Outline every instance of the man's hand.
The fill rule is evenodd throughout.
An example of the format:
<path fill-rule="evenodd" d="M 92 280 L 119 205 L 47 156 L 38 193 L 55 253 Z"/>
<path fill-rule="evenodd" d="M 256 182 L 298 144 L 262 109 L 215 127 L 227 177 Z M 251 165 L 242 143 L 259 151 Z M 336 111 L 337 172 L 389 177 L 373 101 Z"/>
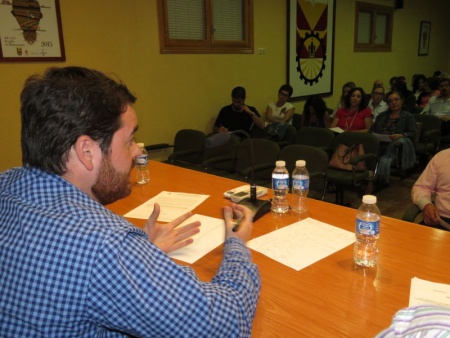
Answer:
<path fill-rule="evenodd" d="M 148 236 L 149 241 L 157 246 L 166 253 L 171 252 L 191 244 L 193 240 L 191 237 L 199 232 L 200 221 L 198 221 L 179 227 L 178 226 L 193 214 L 189 212 L 179 217 L 173 221 L 165 224 L 157 223 L 157 219 L 160 213 L 160 208 L 159 204 L 155 203 L 153 212 L 145 224 L 143 229 Z"/>
<path fill-rule="evenodd" d="M 228 206 L 224 207 L 224 217 L 226 229 L 226 239 L 233 237 L 238 238 L 245 242 L 249 240 L 251 236 L 253 224 L 253 212 L 248 208 L 244 206 L 240 205 L 233 205 L 232 207 Z M 233 229 L 237 224 L 237 227 L 233 231 Z M 240 220 L 237 223 L 236 220 Z"/>
<path fill-rule="evenodd" d="M 245 104 L 241 107 L 240 112 L 248 113 L 246 114 L 252 115 L 255 113 L 251 110 L 250 109 L 247 105 L 246 106 Z"/>
<path fill-rule="evenodd" d="M 434 225 L 439 224 L 439 220 L 440 216 L 438 211 L 436 207 L 431 203 L 425 205 L 422 211 L 424 223 L 428 225 Z"/>
<path fill-rule="evenodd" d="M 228 128 L 224 127 L 225 126 L 221 126 L 218 128 L 218 132 L 221 133 L 223 133 L 228 132 Z"/>

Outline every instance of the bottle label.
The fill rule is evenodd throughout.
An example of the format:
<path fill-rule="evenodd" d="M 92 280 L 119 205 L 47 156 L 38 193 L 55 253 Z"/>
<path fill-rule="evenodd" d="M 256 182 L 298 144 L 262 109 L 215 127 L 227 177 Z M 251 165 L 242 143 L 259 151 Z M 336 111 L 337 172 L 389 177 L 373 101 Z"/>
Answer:
<path fill-rule="evenodd" d="M 135 160 L 136 164 L 141 165 L 147 165 L 148 163 L 148 156 L 144 154 L 142 155 L 136 156 Z"/>
<path fill-rule="evenodd" d="M 292 181 L 293 189 L 304 190 L 308 190 L 309 188 L 309 179 L 295 179 Z"/>
<path fill-rule="evenodd" d="M 281 179 L 273 178 L 273 189 L 288 189 L 289 183 L 289 179 Z"/>
<path fill-rule="evenodd" d="M 372 222 L 359 219 L 356 219 L 356 232 L 363 235 L 378 235 L 379 233 L 379 229 L 380 221 L 376 221 Z"/>

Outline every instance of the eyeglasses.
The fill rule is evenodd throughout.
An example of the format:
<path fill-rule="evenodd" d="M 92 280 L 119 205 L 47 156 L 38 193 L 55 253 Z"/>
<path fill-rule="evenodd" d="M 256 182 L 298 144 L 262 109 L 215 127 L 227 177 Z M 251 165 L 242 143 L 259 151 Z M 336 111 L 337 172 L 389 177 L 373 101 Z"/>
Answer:
<path fill-rule="evenodd" d="M 373 92 L 372 94 L 379 95 L 384 95 L 384 93 L 377 92 Z"/>

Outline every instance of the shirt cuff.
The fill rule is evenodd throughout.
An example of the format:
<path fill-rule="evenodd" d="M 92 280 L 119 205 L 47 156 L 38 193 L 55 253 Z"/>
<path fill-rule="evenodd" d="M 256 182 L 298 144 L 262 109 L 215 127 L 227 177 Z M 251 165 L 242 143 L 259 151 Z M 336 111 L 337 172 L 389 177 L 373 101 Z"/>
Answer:
<path fill-rule="evenodd" d="M 432 203 L 431 199 L 428 197 L 422 197 L 417 201 L 417 205 L 421 211 L 424 207 L 428 204 Z"/>
<path fill-rule="evenodd" d="M 228 253 L 235 252 L 241 254 L 245 260 L 251 261 L 251 255 L 250 251 L 246 245 L 242 240 L 235 238 L 230 238 L 226 240 L 224 248 L 224 252 L 225 256 Z"/>

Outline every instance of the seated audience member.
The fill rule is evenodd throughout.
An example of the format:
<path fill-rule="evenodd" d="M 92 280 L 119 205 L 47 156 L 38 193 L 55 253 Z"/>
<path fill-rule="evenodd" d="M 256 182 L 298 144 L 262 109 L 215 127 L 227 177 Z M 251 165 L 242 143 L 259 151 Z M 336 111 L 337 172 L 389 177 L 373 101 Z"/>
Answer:
<path fill-rule="evenodd" d="M 342 88 L 340 99 L 335 109 L 330 117 L 333 118 L 338 110 L 341 108 L 343 108 L 345 105 L 345 99 L 347 95 L 352 89 L 356 87 L 355 83 L 350 81 L 350 82 L 345 83 Z"/>
<path fill-rule="evenodd" d="M 407 87 L 407 81 L 405 76 L 401 75 L 397 77 L 397 80 L 402 81 Z"/>
<path fill-rule="evenodd" d="M 403 109 L 411 113 L 414 113 L 416 105 L 416 99 L 414 95 L 411 91 L 407 89 L 407 86 L 405 82 L 399 76 L 396 81 L 394 85 L 393 90 L 399 92 L 401 95 L 403 99 Z"/>
<path fill-rule="evenodd" d="M 422 74 L 416 74 L 414 77 L 412 85 L 412 91 L 416 98 L 416 100 L 417 100 L 419 96 L 423 91 L 427 81 L 427 78 Z"/>
<path fill-rule="evenodd" d="M 380 113 L 385 111 L 389 108 L 388 107 L 387 103 L 383 100 L 384 98 L 384 89 L 381 85 L 376 87 L 374 86 L 371 93 L 370 98 L 368 105 L 372 112 L 374 119 L 375 120 Z"/>
<path fill-rule="evenodd" d="M 440 78 L 439 81 L 439 96 L 431 97 L 428 103 L 422 111 L 423 114 L 430 114 L 438 116 L 443 122 L 442 127 L 442 135 L 450 135 L 450 78 Z"/>
<path fill-rule="evenodd" d="M 437 83 L 433 85 L 434 82 L 436 82 L 435 78 L 427 78 L 427 79 L 425 83 L 422 88 L 422 90 L 419 95 L 416 102 L 417 107 L 421 112 L 426 105 L 427 105 L 429 100 L 432 96 L 433 91 L 432 91 L 431 87 L 434 86 L 436 90 L 438 86 Z"/>
<path fill-rule="evenodd" d="M 291 96 L 293 92 L 293 88 L 288 84 L 284 84 L 279 88 L 277 101 L 269 103 L 266 109 L 266 121 L 267 125 L 266 130 L 269 135 L 278 137 L 278 139 L 282 140 L 286 131 L 288 126 L 292 124 L 292 118 L 294 114 L 295 108 L 292 104 L 288 101 Z"/>
<path fill-rule="evenodd" d="M 330 117 L 326 105 L 324 101 L 321 97 L 316 95 L 309 96 L 305 103 L 304 108 L 302 115 L 301 126 L 304 127 L 314 127 L 329 128 L 330 124 Z"/>
<path fill-rule="evenodd" d="M 375 80 L 373 84 L 373 88 L 380 88 L 378 87 L 384 88 L 384 85 L 382 80 L 378 79 L 376 80 Z"/>
<path fill-rule="evenodd" d="M 448 337 L 450 334 L 450 309 L 446 307 L 425 304 L 423 305 L 417 305 L 402 309 L 396 313 L 389 328 L 385 329 L 376 336 L 376 338 L 421 338 L 444 337 Z"/>
<path fill-rule="evenodd" d="M 231 93 L 232 104 L 226 106 L 221 109 L 216 119 L 213 130 L 215 133 L 220 132 L 225 132 L 239 130 L 243 130 L 249 133 L 255 126 L 261 130 L 265 128 L 265 123 L 256 108 L 245 104 L 246 94 L 245 88 L 239 86 L 234 88 Z"/>
<path fill-rule="evenodd" d="M 430 226 L 448 230 L 450 230 L 441 220 L 450 224 L 450 172 L 449 168 L 450 158 L 450 149 L 445 149 L 434 155 L 414 185 L 411 194 L 412 202 L 418 206 L 422 210 L 423 218 L 423 223 Z"/>
<path fill-rule="evenodd" d="M 394 86 L 398 78 L 397 76 L 392 76 L 394 77 L 391 77 L 389 82 L 390 88 L 390 90 L 394 90 Z"/>
<path fill-rule="evenodd" d="M 191 268 L 177 264 L 165 253 L 184 247 L 192 242 L 191 236 L 199 231 L 199 221 L 180 227 L 180 223 L 190 217 L 188 213 L 166 224 L 156 222 L 160 212 L 158 203 L 142 230 L 103 206 L 125 197 L 131 193 L 130 175 L 135 157 L 142 153 L 133 139 L 139 126 L 133 104 L 136 99 L 126 86 L 97 71 L 79 67 L 50 68 L 43 76 L 33 76 L 28 79 L 21 94 L 21 106 L 23 167 L 9 170 L 0 174 L 0 249 L 1 273 L 0 332 L 11 337 L 168 337 L 249 337 L 260 288 L 260 275 L 245 244 L 250 238 L 252 227 L 252 212 L 244 206 L 226 206 L 223 211 L 225 222 L 225 241 L 221 266 L 212 282 L 201 282 Z M 233 232 L 233 215 L 243 219 L 238 230 Z"/>
<path fill-rule="evenodd" d="M 379 114 L 370 131 L 377 134 L 382 134 L 389 135 L 390 142 L 380 142 L 379 161 L 377 176 L 378 181 L 384 183 L 388 183 L 389 179 L 391 163 L 395 159 L 397 147 L 401 146 L 401 157 L 400 161 L 401 169 L 405 170 L 414 166 L 415 162 L 415 151 L 413 143 L 416 133 L 416 125 L 414 117 L 412 114 L 402 109 L 402 98 L 400 93 L 396 91 L 392 91 L 387 94 L 387 98 L 389 109 Z"/>
<path fill-rule="evenodd" d="M 332 128 L 339 127 L 345 131 L 351 131 L 368 132 L 373 123 L 373 116 L 371 110 L 367 107 L 367 103 L 365 100 L 365 93 L 363 89 L 359 87 L 355 87 L 347 94 L 345 101 L 345 106 L 337 111 L 333 120 L 330 126 Z"/>

